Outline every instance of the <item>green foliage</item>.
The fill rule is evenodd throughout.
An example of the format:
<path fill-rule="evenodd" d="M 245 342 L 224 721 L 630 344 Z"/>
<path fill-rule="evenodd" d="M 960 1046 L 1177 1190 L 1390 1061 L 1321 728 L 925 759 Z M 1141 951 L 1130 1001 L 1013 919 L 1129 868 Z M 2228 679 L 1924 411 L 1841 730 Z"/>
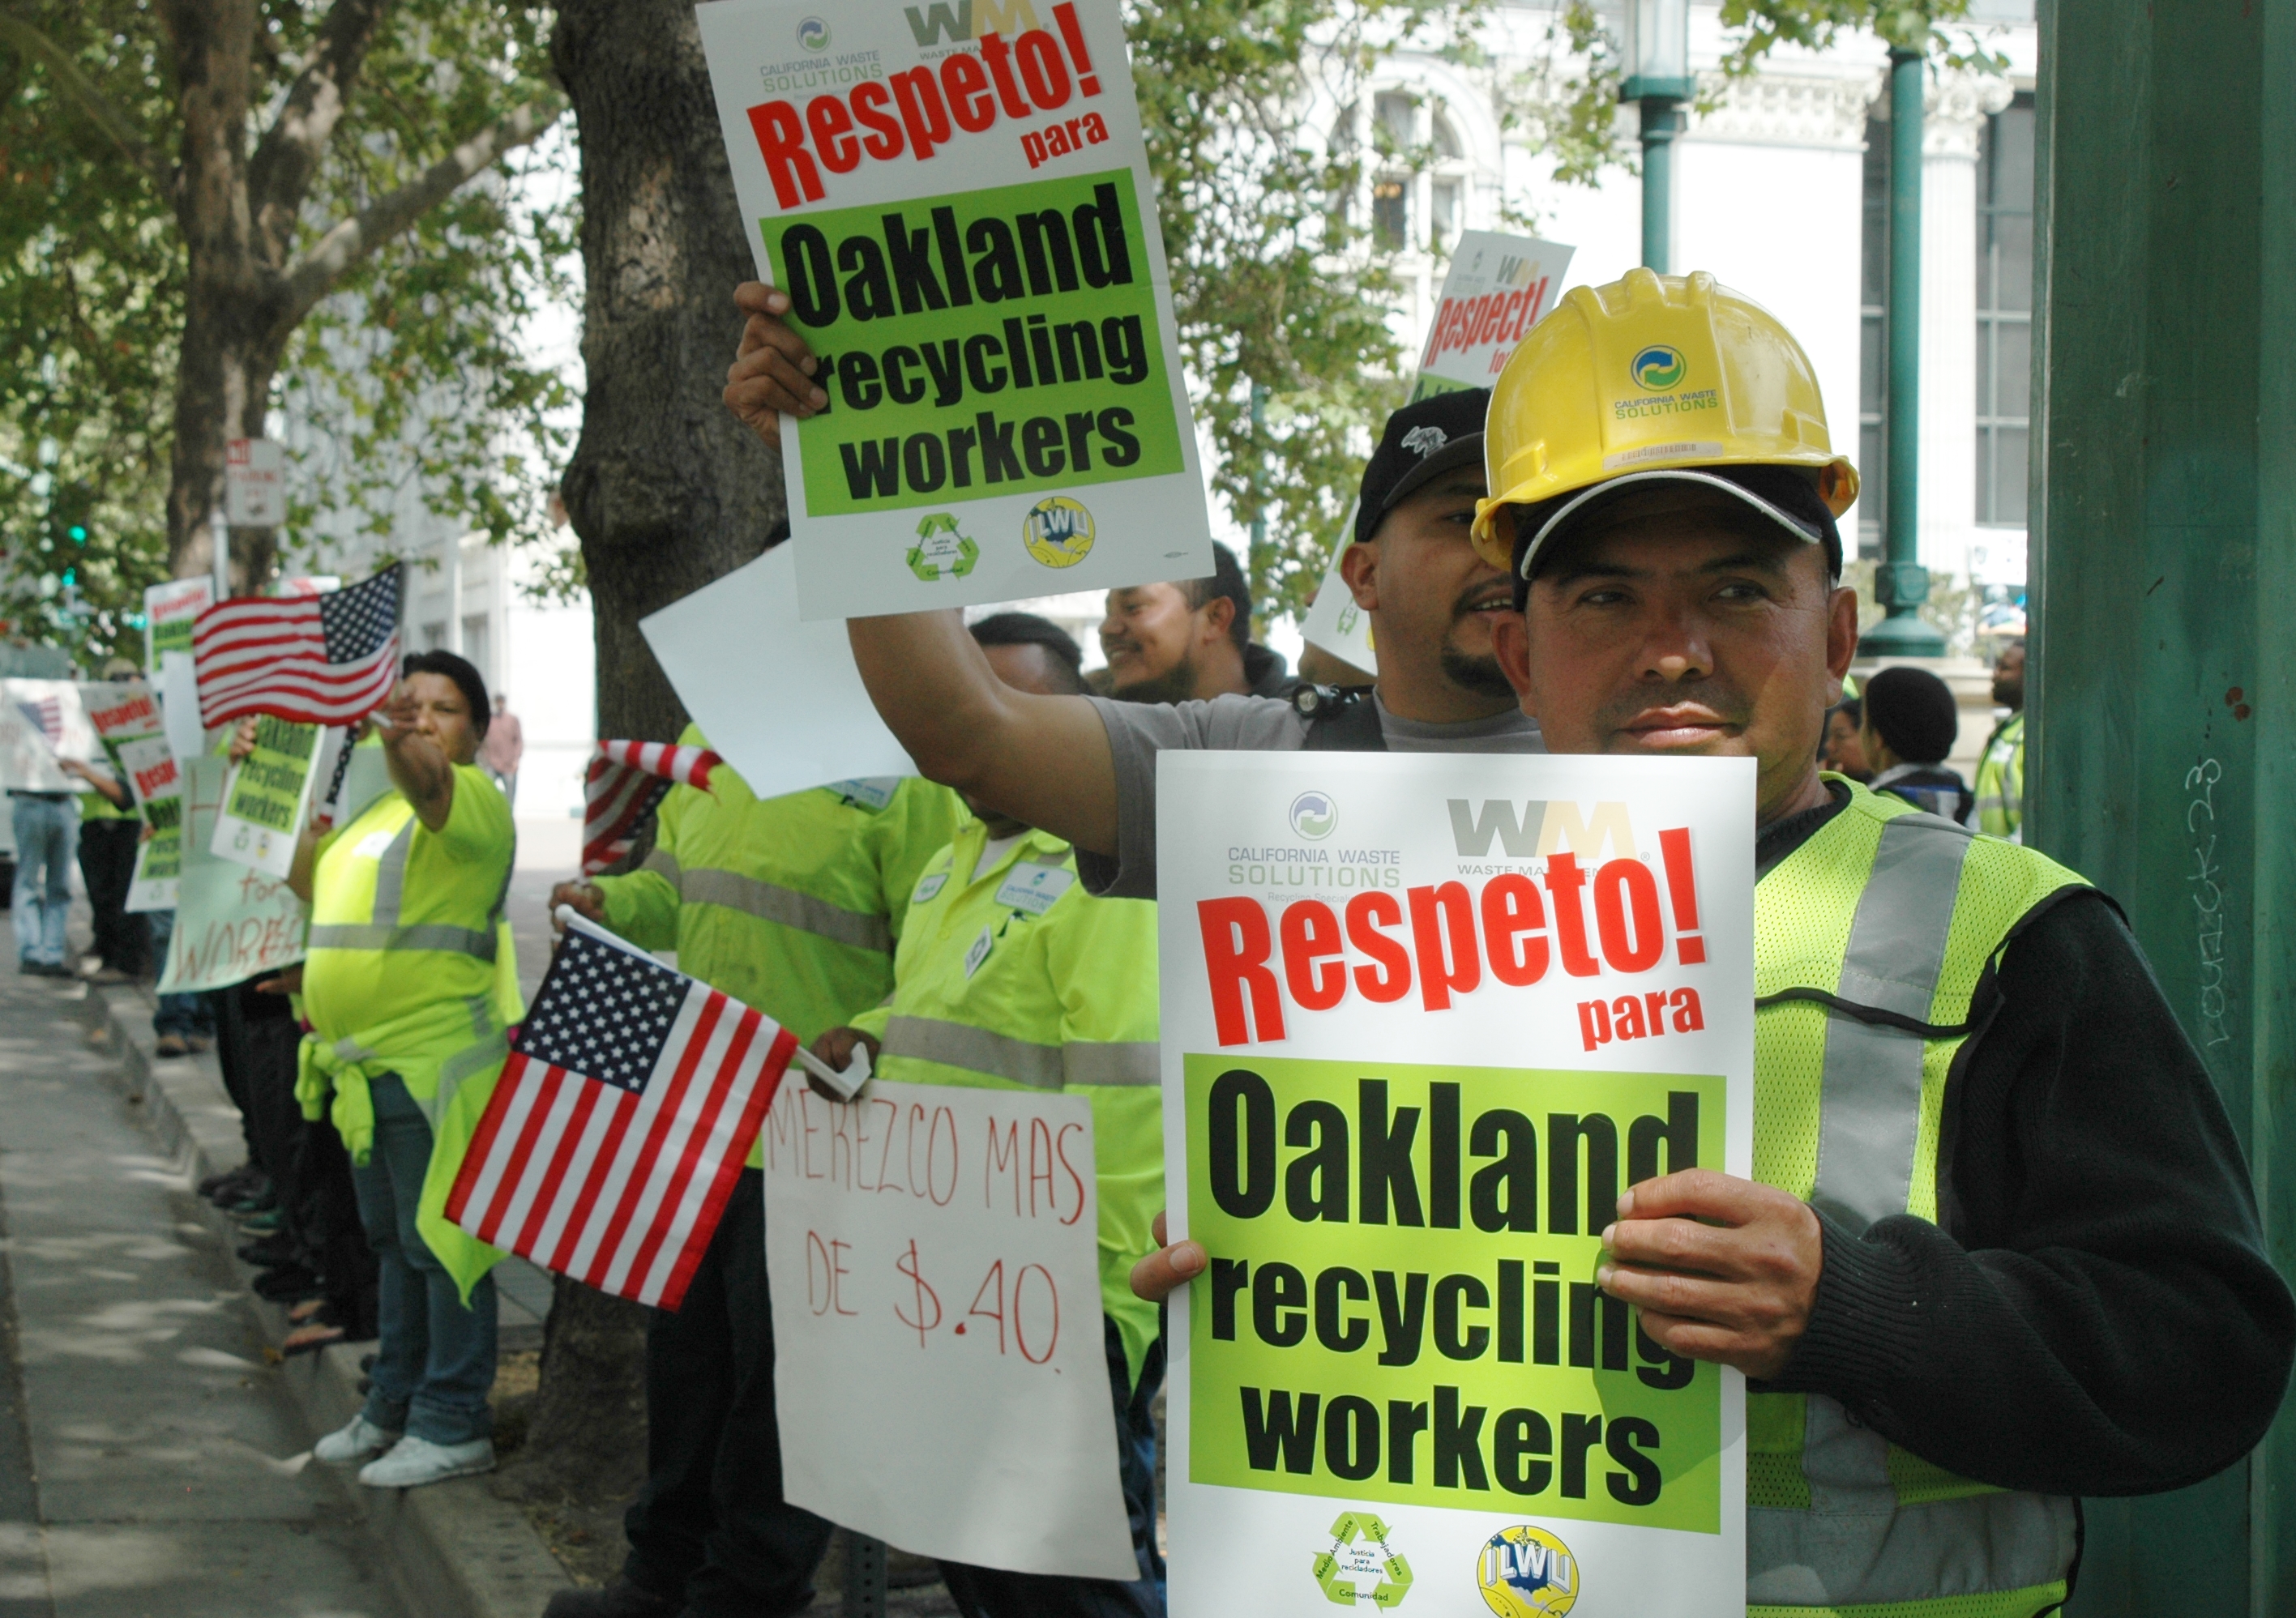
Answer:
<path fill-rule="evenodd" d="M 170 169 L 182 143 L 173 47 L 160 9 L 149 0 L 12 0 L 0 22 L 0 614 L 6 633 L 66 647 L 85 662 L 140 646 L 142 589 L 168 576 L 166 509 L 178 363 L 190 288 Z M 501 540 L 541 538 L 545 494 L 565 454 L 566 381 L 521 352 L 521 330 L 544 303 L 570 297 L 571 151 L 561 140 L 528 151 L 466 186 L 350 268 L 289 339 L 270 408 L 293 418 L 286 553 L 308 549 L 323 511 L 336 532 L 388 533 L 391 511 L 411 490 L 433 511 Z M 373 45 L 291 228 L 290 258 L 516 106 L 555 94 L 546 77 L 549 13 L 512 0 L 396 0 L 386 6 Z M 259 0 L 247 151 L 254 153 L 334 11 L 326 4 Z M 50 510 L 60 489 L 92 491 L 88 543 L 58 550 Z M 85 612 L 65 612 L 67 568 Z M 178 0 L 186 14 L 222 8 Z"/>
<path fill-rule="evenodd" d="M 1869 29 L 1894 47 L 1926 52 L 1950 67 L 2006 70 L 2006 59 L 1983 44 L 1977 29 L 1953 27 L 1966 18 L 1970 0 L 1722 0 L 1721 21 L 1736 37 L 1721 65 L 1732 78 L 1752 73 L 1765 55 L 1783 44 L 1822 52 L 1844 33 Z"/>
<path fill-rule="evenodd" d="M 1365 153 L 1332 137 L 1336 109 L 1352 106 L 1377 60 L 1401 41 L 1440 42 L 1470 9 L 1444 0 L 1143 0 L 1128 6 L 1127 22 L 1185 359 L 1196 390 L 1195 411 L 1217 448 L 1211 491 L 1241 524 L 1265 519 L 1267 537 L 1246 564 L 1257 596 L 1269 613 L 1305 609 L 1378 429 L 1403 396 L 1402 348 L 1390 329 L 1386 308 L 1396 286 L 1386 259 L 1372 251 L 1363 213 L 1333 205 L 1358 191 Z"/>

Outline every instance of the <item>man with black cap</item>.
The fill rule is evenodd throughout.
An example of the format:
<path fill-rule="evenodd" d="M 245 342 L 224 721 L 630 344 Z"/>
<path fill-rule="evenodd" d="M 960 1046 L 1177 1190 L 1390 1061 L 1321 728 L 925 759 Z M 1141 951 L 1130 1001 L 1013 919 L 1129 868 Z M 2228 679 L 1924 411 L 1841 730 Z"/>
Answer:
<path fill-rule="evenodd" d="M 1470 537 L 1477 502 L 1486 493 L 1481 438 L 1488 389 L 1440 393 L 1394 413 L 1364 474 L 1356 535 L 1341 568 L 1357 605 L 1371 616 L 1380 652 L 1377 685 L 1363 695 L 1305 685 L 1288 700 L 1236 696 L 1160 706 L 1020 692 L 1000 682 L 954 611 L 853 619 L 848 624 L 857 664 L 882 716 L 926 776 L 1074 844 L 1086 887 L 1096 894 L 1147 899 L 1155 896 L 1155 753 L 1165 748 L 1267 750 L 1320 749 L 1515 753 L 1541 751 L 1537 723 L 1522 715 L 1492 652 L 1492 627 L 1513 609 L 1508 576 L 1476 553 Z M 749 318 L 724 398 L 767 444 L 778 445 L 778 412 L 809 417 L 828 402 L 812 379 L 816 364 L 801 336 L 785 323 L 787 294 L 753 282 L 736 290 Z"/>

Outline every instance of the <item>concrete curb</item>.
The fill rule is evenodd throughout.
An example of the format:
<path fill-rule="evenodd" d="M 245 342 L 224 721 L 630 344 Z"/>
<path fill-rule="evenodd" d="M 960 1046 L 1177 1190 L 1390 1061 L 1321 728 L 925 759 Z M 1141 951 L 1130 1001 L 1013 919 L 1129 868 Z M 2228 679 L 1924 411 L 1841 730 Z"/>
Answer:
<path fill-rule="evenodd" d="M 494 1498 L 484 1478 L 471 1477 L 413 1490 L 376 1491 L 350 1486 L 373 1542 L 406 1609 L 428 1618 L 537 1618 L 553 1594 L 573 1584 L 519 1507 Z M 134 986 L 84 986 L 81 1011 L 92 1043 L 118 1056 L 121 1082 L 131 1101 L 140 1103 L 163 1148 L 186 1156 L 193 1181 L 239 1164 L 245 1156 L 239 1117 L 212 1055 L 157 1059 L 149 996 Z M 342 1426 L 359 1407 L 360 1360 L 367 1345 L 337 1345 L 311 1359 L 284 1361 L 280 1372 L 313 1438 Z M 248 1287 L 245 1302 L 267 1345 L 275 1350 L 290 1330 L 284 1310 L 260 1298 Z M 227 1215 L 201 1200 L 201 1214 L 228 1254 L 243 1240 Z M 233 1258 L 244 1285 L 257 1272 Z"/>

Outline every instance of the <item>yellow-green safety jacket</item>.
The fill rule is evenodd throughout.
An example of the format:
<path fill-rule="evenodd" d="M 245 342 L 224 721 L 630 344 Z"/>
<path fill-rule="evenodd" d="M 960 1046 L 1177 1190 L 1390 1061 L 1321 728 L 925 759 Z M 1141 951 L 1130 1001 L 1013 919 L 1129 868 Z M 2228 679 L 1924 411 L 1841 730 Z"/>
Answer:
<path fill-rule="evenodd" d="M 1104 1312 L 1117 1322 L 1133 1381 L 1158 1330 L 1159 1311 L 1130 1292 L 1130 1267 L 1153 1246 L 1150 1222 L 1163 1205 L 1156 908 L 1150 901 L 1095 898 L 1081 887 L 1069 843 L 1033 829 L 974 876 L 988 839 L 985 823 L 971 819 L 927 867 L 911 898 L 891 1001 L 852 1020 L 883 1043 L 875 1072 L 891 1081 L 985 1088 L 1072 1091 L 1087 1099 L 1094 1120 L 1100 1279 Z"/>
<path fill-rule="evenodd" d="M 676 951 L 678 968 L 772 1017 L 806 1043 L 887 998 L 894 984 L 893 952 L 919 873 L 952 835 L 964 811 L 949 789 L 916 778 L 858 779 L 759 801 L 732 765 L 719 764 L 708 790 L 674 786 L 658 810 L 655 846 L 636 872 L 595 879 L 609 930 L 646 949 Z M 700 728 L 688 726 L 681 743 L 707 746 Z M 762 1167 L 761 1141 L 750 1164 Z"/>
<path fill-rule="evenodd" d="M 1980 756 L 1974 784 L 1977 827 L 1981 832 L 2021 843 L 2024 790 L 2023 784 L 2025 715 L 2021 710 L 2002 723 L 1988 738 Z"/>
<path fill-rule="evenodd" d="M 1759 881 L 1756 909 L 1756 1066 L 1754 1178 L 1796 1194 L 1855 1234 L 1896 1214 L 1937 1220 L 1939 1123 L 1980 983 L 2021 922 L 2079 878 L 2035 852 L 1980 834 L 1831 775 L 1851 802 Z M 1748 1614 L 1761 1618 L 2033 1618 L 2061 1603 L 2077 1545 L 2071 1500 L 2003 1490 L 1956 1476 L 1889 1442 L 1824 1394 L 1750 1393 L 1748 1405 Z"/>
<path fill-rule="evenodd" d="M 523 1014 L 504 903 L 514 860 L 515 834 L 508 803 L 480 769 L 458 764 L 447 822 L 436 834 L 422 826 L 408 799 L 394 789 L 321 839 L 313 872 L 313 896 L 300 1004 L 311 1028 L 301 1045 L 297 1092 L 305 1117 L 316 1119 L 328 1111 L 354 1160 L 366 1161 L 375 1125 L 369 1083 L 384 1074 L 398 1073 L 432 1127 L 433 1148 L 417 1212 L 418 1230 L 464 1294 L 504 1255 L 446 1222 L 444 1202 L 507 1055 L 507 1031 Z"/>

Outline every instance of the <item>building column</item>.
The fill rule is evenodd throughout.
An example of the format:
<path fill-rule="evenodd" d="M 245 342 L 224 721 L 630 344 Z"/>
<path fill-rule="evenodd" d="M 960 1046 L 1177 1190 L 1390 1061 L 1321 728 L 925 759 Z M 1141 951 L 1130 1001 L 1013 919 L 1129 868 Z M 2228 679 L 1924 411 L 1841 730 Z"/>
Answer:
<path fill-rule="evenodd" d="M 1975 192 L 1980 135 L 1987 117 L 2008 106 L 2014 92 L 2005 78 L 1947 70 L 1933 78 L 1925 102 L 1922 222 L 1922 276 L 1919 517 L 1919 559 L 1940 584 L 1965 577 L 1975 527 Z"/>

